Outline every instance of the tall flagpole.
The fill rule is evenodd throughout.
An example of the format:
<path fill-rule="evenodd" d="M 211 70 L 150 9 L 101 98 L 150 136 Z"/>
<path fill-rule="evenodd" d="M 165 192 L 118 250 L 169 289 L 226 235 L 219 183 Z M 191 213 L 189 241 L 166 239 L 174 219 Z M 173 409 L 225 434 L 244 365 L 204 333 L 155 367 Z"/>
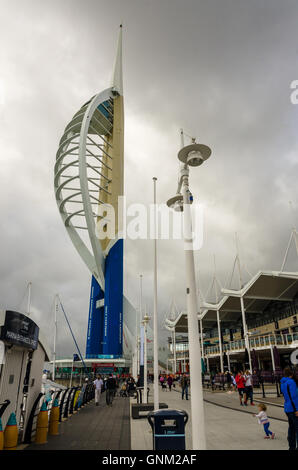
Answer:
<path fill-rule="evenodd" d="M 31 302 L 31 291 L 32 283 L 31 280 L 28 284 L 28 294 L 27 311 L 27 315 L 30 316 Z"/>
<path fill-rule="evenodd" d="M 144 327 L 142 323 L 143 317 L 143 312 L 142 299 L 143 295 L 142 282 L 143 275 L 141 273 L 140 275 L 140 316 L 139 320 L 140 336 L 140 354 L 139 352 L 140 359 L 139 363 L 140 365 L 140 369 L 139 373 L 141 381 L 141 385 L 145 384 L 144 383 Z"/>
<path fill-rule="evenodd" d="M 158 327 L 157 304 L 157 225 L 156 190 L 156 184 L 157 178 L 153 176 L 154 194 L 154 295 L 153 318 L 153 326 L 154 348 L 154 387 L 153 385 L 154 393 L 154 410 L 159 410 L 159 399 L 158 376 Z"/>
<path fill-rule="evenodd" d="M 54 307 L 54 335 L 53 354 L 53 371 L 52 378 L 53 376 L 53 381 L 55 381 L 55 371 L 56 365 L 55 367 L 56 361 L 56 348 L 57 330 L 57 321 L 58 303 L 58 299 L 56 294 L 55 298 Z"/>
<path fill-rule="evenodd" d="M 242 294 L 240 296 L 240 301 L 242 317 L 243 329 L 245 344 L 246 350 L 247 348 L 249 363 L 249 368 L 252 373 L 252 366 L 250 348 L 249 340 L 248 335 L 248 331 L 246 321 L 244 302 Z M 236 256 L 238 268 L 239 280 L 240 291 L 242 290 L 243 284 L 241 272 L 240 259 L 238 243 L 238 237 L 236 232 L 235 234 L 235 238 L 237 255 Z"/>

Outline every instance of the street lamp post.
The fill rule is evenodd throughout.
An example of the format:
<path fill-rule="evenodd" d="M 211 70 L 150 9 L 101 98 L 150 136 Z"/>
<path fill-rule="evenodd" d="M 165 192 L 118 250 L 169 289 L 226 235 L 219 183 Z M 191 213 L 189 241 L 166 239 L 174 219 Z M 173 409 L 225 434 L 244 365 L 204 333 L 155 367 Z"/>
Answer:
<path fill-rule="evenodd" d="M 186 275 L 186 289 L 188 326 L 189 348 L 189 361 L 191 393 L 192 447 L 193 450 L 202 450 L 206 449 L 205 425 L 201 369 L 201 355 L 198 324 L 198 312 L 194 258 L 192 236 L 192 225 L 190 209 L 190 205 L 193 199 L 189 189 L 189 166 L 199 166 L 210 156 L 211 152 L 210 148 L 204 145 L 195 143 L 194 138 L 191 145 L 184 147 L 184 141 L 183 132 L 181 129 L 181 141 L 182 147 L 178 154 L 178 158 L 183 164 L 180 168 L 180 174 L 177 194 L 167 202 L 167 205 L 177 210 L 183 211 L 184 233 L 184 244 Z"/>
<path fill-rule="evenodd" d="M 159 410 L 159 399 L 158 376 L 158 324 L 157 301 L 157 232 L 157 225 L 156 194 L 156 184 L 157 178 L 153 176 L 154 200 L 154 255 L 154 285 L 153 320 L 153 342 L 154 370 L 154 381 L 153 385 L 154 399 L 154 409 L 155 411 Z"/>
<path fill-rule="evenodd" d="M 145 314 L 143 319 L 142 322 L 144 329 L 144 402 L 146 405 L 148 401 L 147 398 L 147 390 L 148 386 L 147 379 L 147 334 L 147 325 L 149 321 L 150 317 L 146 314 Z"/>
<path fill-rule="evenodd" d="M 175 326 L 173 329 L 173 351 L 174 367 L 174 374 L 178 373 L 177 372 L 177 367 L 176 350 L 176 341 Z"/>

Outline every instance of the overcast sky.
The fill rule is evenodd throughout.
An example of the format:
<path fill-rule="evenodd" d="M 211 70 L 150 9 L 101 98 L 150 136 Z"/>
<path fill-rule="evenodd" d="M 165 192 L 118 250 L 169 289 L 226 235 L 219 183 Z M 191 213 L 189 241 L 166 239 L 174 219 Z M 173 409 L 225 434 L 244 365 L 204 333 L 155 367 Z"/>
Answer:
<path fill-rule="evenodd" d="M 73 115 L 89 98 L 110 85 L 119 24 L 123 22 L 123 56 L 125 115 L 125 193 L 129 202 L 150 203 L 153 198 L 152 176 L 158 176 L 157 188 L 158 202 L 162 203 L 175 194 L 178 168 L 177 155 L 180 144 L 179 130 L 182 126 L 187 134 L 197 136 L 199 141 L 211 147 L 212 155 L 202 167 L 190 170 L 191 193 L 205 205 L 203 248 L 196 253 L 196 267 L 205 295 L 212 280 L 214 253 L 220 282 L 226 286 L 232 269 L 235 252 L 235 232 L 238 232 L 241 260 L 251 275 L 262 269 L 280 269 L 292 227 L 297 221 L 298 208 L 297 191 L 297 128 L 298 106 L 290 102 L 290 83 L 298 77 L 298 3 L 294 0 L 149 0 L 71 0 L 43 2 L 37 0 L 0 0 L 0 147 L 1 151 L 0 192 L 1 229 L 0 236 L 0 309 L 26 309 L 26 285 L 32 280 L 32 317 L 39 323 L 52 347 L 54 294 L 59 293 L 83 352 L 85 348 L 90 286 L 90 275 L 67 235 L 56 206 L 53 187 L 53 170 L 58 143 L 65 127 Z M 158 306 L 160 318 L 168 311 L 173 297 L 179 309 L 185 309 L 184 255 L 182 241 L 161 241 L 158 245 Z M 152 314 L 153 296 L 153 241 L 125 242 L 125 294 L 136 307 L 139 302 L 139 274 L 143 274 L 144 302 Z M 76 350 L 61 314 L 59 320 L 58 356 L 70 355 Z M 297 258 L 293 246 L 285 269 L 297 271 Z"/>

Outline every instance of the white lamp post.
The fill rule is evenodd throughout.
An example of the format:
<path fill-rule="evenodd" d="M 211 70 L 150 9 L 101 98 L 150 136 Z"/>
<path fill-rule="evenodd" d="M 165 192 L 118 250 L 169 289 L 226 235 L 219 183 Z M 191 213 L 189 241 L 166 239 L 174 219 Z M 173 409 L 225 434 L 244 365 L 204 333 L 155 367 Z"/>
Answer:
<path fill-rule="evenodd" d="M 176 350 L 176 339 L 175 326 L 173 329 L 173 351 L 174 367 L 174 374 L 178 373 L 177 372 L 177 367 Z"/>
<path fill-rule="evenodd" d="M 142 323 L 144 327 L 144 402 L 146 405 L 148 401 L 147 398 L 147 386 L 148 388 L 147 379 L 147 333 L 147 325 L 150 319 L 148 315 L 146 313 L 143 318 Z"/>
<path fill-rule="evenodd" d="M 159 397 L 158 378 L 159 374 L 158 371 L 158 324 L 157 301 L 157 232 L 157 222 L 156 199 L 156 184 L 157 178 L 153 176 L 154 198 L 154 209 L 155 207 L 154 216 L 154 294 L 153 317 L 153 338 L 154 342 L 153 346 L 154 366 L 154 382 L 153 386 L 154 396 L 154 409 L 155 411 L 159 410 Z"/>
<path fill-rule="evenodd" d="M 56 349 L 57 331 L 57 321 L 58 303 L 58 299 L 56 294 L 55 298 L 54 309 L 54 335 L 53 354 L 53 371 L 52 378 L 53 376 L 53 381 L 55 381 L 56 367 Z"/>
<path fill-rule="evenodd" d="M 210 148 L 202 144 L 198 144 L 193 141 L 192 144 L 184 147 L 184 141 L 183 132 L 181 129 L 181 141 L 182 147 L 178 154 L 178 158 L 183 164 L 180 168 L 180 174 L 178 188 L 176 196 L 168 201 L 167 205 L 177 210 L 183 211 L 184 219 L 184 245 L 186 272 L 186 288 L 189 347 L 189 361 L 191 393 L 192 446 L 192 450 L 202 450 L 206 449 L 205 423 L 201 370 L 201 355 L 198 324 L 198 310 L 195 273 L 192 237 L 192 225 L 190 209 L 190 205 L 193 199 L 189 189 L 189 166 L 199 166 L 210 156 L 211 152 Z"/>

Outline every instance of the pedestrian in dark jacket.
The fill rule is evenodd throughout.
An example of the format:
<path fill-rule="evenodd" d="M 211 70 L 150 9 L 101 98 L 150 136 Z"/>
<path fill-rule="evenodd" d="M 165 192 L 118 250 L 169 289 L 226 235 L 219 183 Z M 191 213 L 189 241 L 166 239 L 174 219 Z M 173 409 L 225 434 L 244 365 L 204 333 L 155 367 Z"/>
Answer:
<path fill-rule="evenodd" d="M 111 373 L 106 383 L 106 403 L 108 406 L 112 406 L 113 397 L 114 397 L 116 390 L 116 382 L 115 377 L 114 379 Z"/>
<path fill-rule="evenodd" d="M 280 380 L 281 386 L 281 391 L 283 395 L 284 399 L 284 410 L 288 418 L 289 427 L 288 430 L 288 434 L 289 450 L 298 450 L 298 399 L 297 386 L 295 381 L 293 377 L 294 374 L 290 367 L 286 367 L 284 371 L 284 377 Z"/>
<path fill-rule="evenodd" d="M 171 388 L 173 383 L 173 378 L 169 375 L 167 379 L 168 387 L 169 385 L 169 389 L 171 392 Z"/>
<path fill-rule="evenodd" d="M 187 401 L 188 399 L 188 394 L 189 380 L 185 373 L 182 377 L 181 379 L 182 397 L 183 400 L 185 395 Z"/>

